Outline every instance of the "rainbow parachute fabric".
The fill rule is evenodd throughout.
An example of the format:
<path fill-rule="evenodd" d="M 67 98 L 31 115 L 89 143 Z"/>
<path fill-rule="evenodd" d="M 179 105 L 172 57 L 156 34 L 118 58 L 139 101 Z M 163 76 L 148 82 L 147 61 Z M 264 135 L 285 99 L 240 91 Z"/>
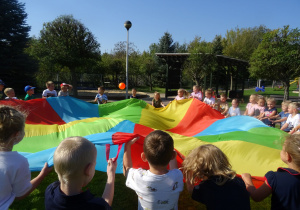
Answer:
<path fill-rule="evenodd" d="M 195 99 L 187 99 L 179 101 L 174 101 L 164 108 L 157 109 L 141 100 L 131 99 L 100 105 L 88 103 L 72 97 L 56 97 L 58 98 L 37 99 L 26 101 L 19 100 L 1 101 L 2 105 L 16 106 L 28 113 L 25 129 L 25 138 L 13 149 L 27 158 L 32 171 L 41 170 L 45 162 L 52 166 L 53 152 L 61 141 L 67 137 L 74 136 L 83 136 L 95 144 L 98 152 L 96 170 L 105 171 L 107 166 L 106 158 L 108 145 L 110 145 L 110 157 L 115 157 L 120 149 L 117 172 L 122 174 L 122 165 L 124 146 L 118 146 L 137 135 L 142 137 L 137 143 L 132 146 L 133 167 L 139 167 L 148 168 L 147 164 L 142 161 L 140 157 L 142 150 L 143 138 L 152 131 L 157 129 L 166 131 L 173 137 L 175 148 L 178 153 L 177 160 L 179 164 L 189 151 L 203 144 L 211 143 L 220 148 L 228 157 L 234 170 L 239 174 L 248 172 L 262 182 L 264 174 L 270 170 L 275 170 L 286 165 L 280 159 L 280 153 L 282 140 L 287 134 L 277 129 L 266 126 L 258 120 L 247 116 L 237 116 L 225 119 L 218 111 L 214 110 L 207 105 Z"/>

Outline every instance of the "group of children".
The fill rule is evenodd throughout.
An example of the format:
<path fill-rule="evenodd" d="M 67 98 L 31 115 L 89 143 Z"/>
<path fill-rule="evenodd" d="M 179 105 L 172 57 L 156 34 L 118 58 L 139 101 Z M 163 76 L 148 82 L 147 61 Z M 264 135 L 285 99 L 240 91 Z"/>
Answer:
<path fill-rule="evenodd" d="M 249 194 L 254 201 L 260 201 L 272 194 L 271 209 L 300 209 L 299 197 L 300 193 L 300 135 L 289 135 L 284 142 L 280 156 L 283 162 L 287 164 L 288 168 L 278 168 L 277 172 L 270 171 L 266 173 L 264 185 L 256 189 L 252 182 L 251 175 L 246 173 L 242 175 L 242 179 L 237 177 L 231 166 L 227 157 L 219 148 L 211 144 L 202 145 L 189 153 L 182 164 L 182 171 L 177 168 L 176 154 L 172 137 L 164 131 L 156 130 L 147 135 L 144 141 L 137 137 L 125 143 L 123 161 L 123 173 L 126 178 L 126 186 L 134 190 L 138 197 L 138 209 L 178 209 L 178 198 L 184 187 L 183 179 L 185 179 L 187 188 L 193 199 L 206 205 L 207 209 L 250 209 Z M 113 158 L 108 160 L 107 171 L 107 182 L 101 198 L 93 196 L 89 190 L 83 191 L 81 190 L 94 178 L 97 152 L 95 145 L 85 138 L 77 136 L 64 139 L 55 150 L 53 158 L 54 168 L 59 180 L 51 184 L 45 189 L 45 209 L 111 209 L 114 193 L 115 172 L 117 167 L 117 161 Z M 0 106 L 0 209 L 8 209 L 15 199 L 22 199 L 32 192 L 52 169 L 46 163 L 38 176 L 32 180 L 27 159 L 12 150 L 14 145 L 19 143 L 24 138 L 25 117 L 20 111 L 8 106 Z M 149 164 L 149 170 L 132 168 L 131 146 L 140 140 L 144 147 L 140 158 Z"/>
<path fill-rule="evenodd" d="M 202 101 L 218 111 L 220 111 L 220 113 L 226 117 L 229 117 L 236 116 L 240 115 L 240 110 L 238 106 L 239 103 L 237 98 L 232 99 L 232 106 L 229 108 L 227 101 L 227 96 L 223 92 L 220 96 L 220 99 L 216 101 L 216 99 L 211 89 L 207 89 L 205 92 L 205 96 L 203 99 L 203 94 L 200 87 L 198 85 L 194 85 L 193 87 L 193 91 L 190 95 L 185 89 L 180 88 L 177 93 L 179 94 L 175 97 L 175 100 L 181 100 L 185 99 L 192 98 Z M 165 107 L 160 97 L 160 93 L 155 91 L 154 96 L 154 97 L 152 101 L 152 105 L 156 108 Z"/>
<path fill-rule="evenodd" d="M 42 94 L 42 98 L 54 97 L 61 96 L 69 96 L 69 93 L 72 89 L 72 85 L 65 83 L 63 83 L 60 85 L 61 89 L 57 94 L 56 90 L 54 90 L 54 84 L 52 81 L 48 81 L 46 84 L 47 89 L 44 90 Z M 5 84 L 0 78 L 0 100 L 7 99 L 5 100 L 14 99 L 19 99 L 15 96 L 15 92 L 13 88 L 8 87 L 4 89 Z M 35 99 L 34 94 L 34 89 L 37 88 L 29 85 L 26 85 L 24 89 L 26 95 L 24 99 L 25 101 L 33 99 Z M 6 94 L 6 98 L 5 96 Z"/>

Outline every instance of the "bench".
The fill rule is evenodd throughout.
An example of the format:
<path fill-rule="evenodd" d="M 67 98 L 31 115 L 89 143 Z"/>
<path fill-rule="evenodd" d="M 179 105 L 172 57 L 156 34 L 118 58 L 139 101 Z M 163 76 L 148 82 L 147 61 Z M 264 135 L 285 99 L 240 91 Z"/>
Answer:
<path fill-rule="evenodd" d="M 270 97 L 274 98 L 276 101 L 283 101 L 283 95 L 270 95 Z M 295 102 L 300 102 L 300 97 L 298 96 L 290 96 L 289 99 L 290 101 Z"/>

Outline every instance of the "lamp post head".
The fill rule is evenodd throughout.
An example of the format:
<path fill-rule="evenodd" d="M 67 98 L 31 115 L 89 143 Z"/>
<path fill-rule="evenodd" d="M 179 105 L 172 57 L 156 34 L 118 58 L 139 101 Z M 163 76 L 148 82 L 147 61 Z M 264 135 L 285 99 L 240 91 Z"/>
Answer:
<path fill-rule="evenodd" d="M 130 21 L 126 21 L 124 24 L 125 28 L 128 30 L 131 28 L 132 24 Z"/>

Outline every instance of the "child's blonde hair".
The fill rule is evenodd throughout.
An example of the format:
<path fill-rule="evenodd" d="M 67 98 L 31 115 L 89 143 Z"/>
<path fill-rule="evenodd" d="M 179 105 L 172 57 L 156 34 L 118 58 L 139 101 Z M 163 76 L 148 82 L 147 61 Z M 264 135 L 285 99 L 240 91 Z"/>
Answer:
<path fill-rule="evenodd" d="M 0 108 L 0 147 L 5 147 L 10 141 L 12 136 L 18 132 L 23 131 L 25 126 L 25 114 L 24 114 L 17 110 L 9 106 L 5 106 L 1 105 Z"/>
<path fill-rule="evenodd" d="M 57 148 L 54 153 L 53 160 L 55 170 L 58 175 L 60 182 L 67 184 L 69 181 L 74 180 L 82 175 L 84 171 L 88 164 L 91 164 L 97 153 L 94 144 L 85 138 L 78 136 L 70 137 L 65 139 L 61 142 Z"/>
<path fill-rule="evenodd" d="M 296 109 L 298 108 L 298 103 L 294 102 L 291 102 L 291 104 L 290 102 L 288 106 L 293 108 Z"/>
<path fill-rule="evenodd" d="M 7 97 L 8 95 L 11 91 L 14 91 L 14 89 L 12 88 L 7 87 L 9 88 L 5 88 L 4 92 Z"/>
<path fill-rule="evenodd" d="M 284 101 L 280 104 L 286 106 L 287 106 L 292 102 L 288 100 Z"/>
<path fill-rule="evenodd" d="M 284 144 L 284 151 L 285 151 L 291 156 L 294 163 L 297 167 L 299 170 L 300 168 L 300 134 L 296 134 L 288 136 L 287 136 L 285 141 Z"/>
<path fill-rule="evenodd" d="M 183 167 L 183 173 L 187 181 L 193 184 L 201 180 L 205 177 L 209 178 L 213 176 L 219 176 L 222 178 L 215 184 L 222 185 L 229 179 L 233 179 L 236 174 L 232 169 L 227 157 L 219 148 L 211 144 L 207 144 L 199 147 L 191 151 L 190 153 L 182 163 Z"/>
<path fill-rule="evenodd" d="M 239 103 L 239 102 L 237 98 L 235 98 L 231 100 L 233 101 L 231 102 L 236 101 L 238 105 Z"/>
<path fill-rule="evenodd" d="M 180 92 L 183 92 L 183 96 L 186 98 L 188 98 L 189 94 L 185 89 L 181 88 L 177 90 Z"/>
<path fill-rule="evenodd" d="M 256 94 L 251 94 L 250 97 L 253 97 L 255 102 L 257 103 L 258 99 L 258 95 Z"/>
<path fill-rule="evenodd" d="M 53 81 L 47 81 L 46 83 L 46 87 L 48 87 L 53 84 L 54 84 Z"/>
<path fill-rule="evenodd" d="M 195 85 L 192 87 L 197 89 L 197 90 L 201 91 L 201 89 L 199 85 Z"/>
<path fill-rule="evenodd" d="M 275 98 L 269 97 L 271 98 L 267 98 L 266 100 L 267 104 L 269 102 L 273 104 L 276 104 L 276 102 Z"/>

